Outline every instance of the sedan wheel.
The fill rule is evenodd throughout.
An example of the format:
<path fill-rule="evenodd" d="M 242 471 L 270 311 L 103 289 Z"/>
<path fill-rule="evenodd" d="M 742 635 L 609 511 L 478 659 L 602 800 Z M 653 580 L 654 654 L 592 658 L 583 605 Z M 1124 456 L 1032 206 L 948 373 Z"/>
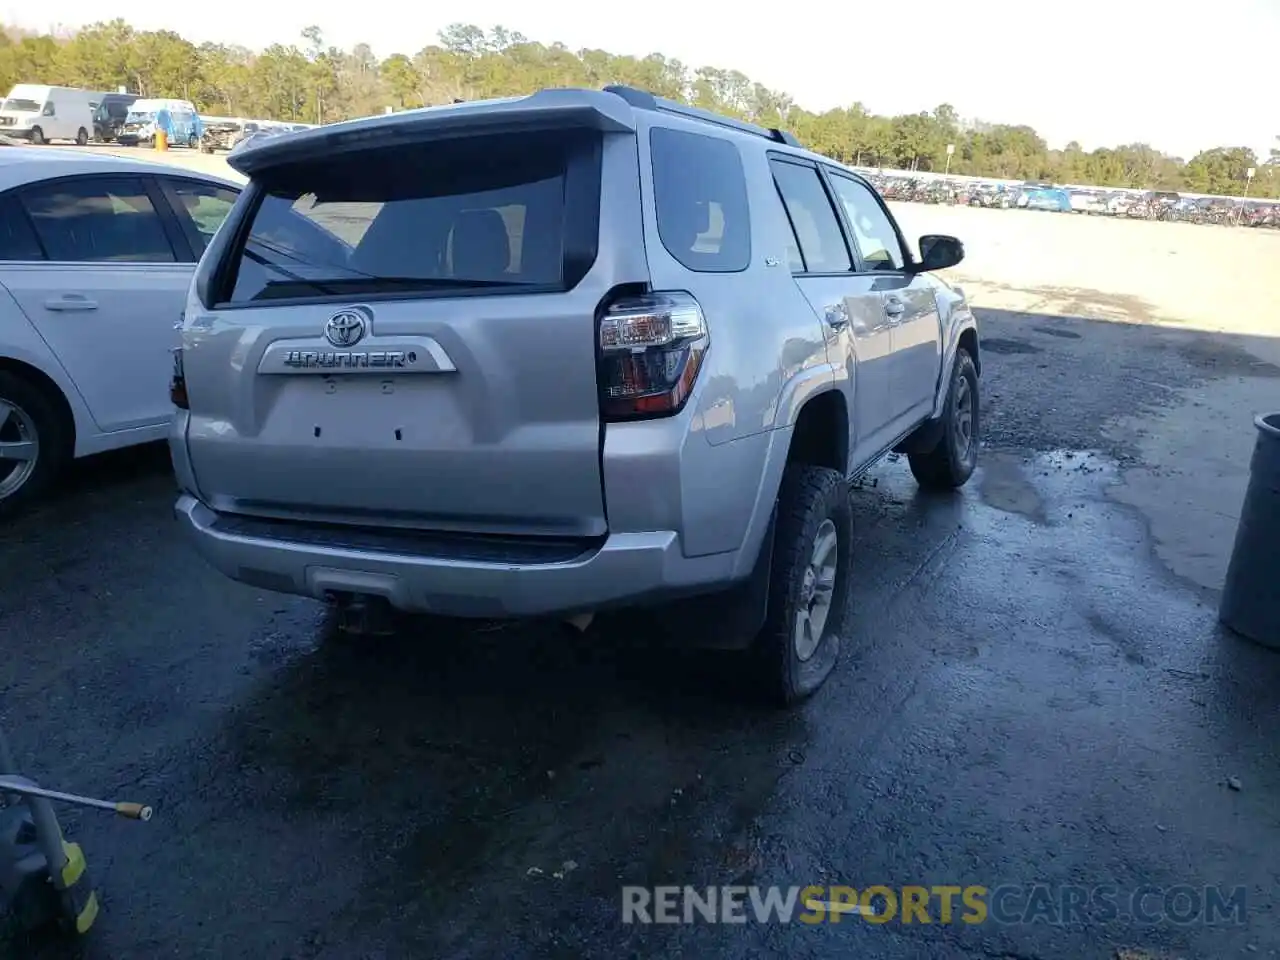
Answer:
<path fill-rule="evenodd" d="M 24 409 L 12 402 L 0 399 L 0 503 L 14 496 L 25 487 L 39 466 L 40 444 L 39 433 L 34 420 Z"/>

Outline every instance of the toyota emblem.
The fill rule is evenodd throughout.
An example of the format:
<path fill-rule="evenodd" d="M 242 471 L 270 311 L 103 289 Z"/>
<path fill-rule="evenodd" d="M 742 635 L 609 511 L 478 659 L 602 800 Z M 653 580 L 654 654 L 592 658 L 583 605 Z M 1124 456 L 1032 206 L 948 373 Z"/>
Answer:
<path fill-rule="evenodd" d="M 334 347 L 349 348 L 360 342 L 368 333 L 368 319 L 360 312 L 350 308 L 336 313 L 327 320 L 324 329 L 325 337 Z"/>

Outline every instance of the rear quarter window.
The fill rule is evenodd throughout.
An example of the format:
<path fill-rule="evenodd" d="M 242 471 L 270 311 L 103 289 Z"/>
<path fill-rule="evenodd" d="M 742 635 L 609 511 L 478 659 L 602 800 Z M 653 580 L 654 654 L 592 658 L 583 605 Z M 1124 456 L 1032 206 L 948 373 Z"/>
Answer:
<path fill-rule="evenodd" d="M 656 126 L 649 131 L 655 210 L 659 235 L 667 252 L 685 267 L 696 272 L 737 272 L 747 269 L 751 258 L 750 214 L 743 163 L 736 144 L 726 139 Z"/>
<path fill-rule="evenodd" d="M 599 227 L 599 135 L 585 131 L 562 131 L 499 135 L 369 150 L 319 163 L 313 161 L 274 171 L 258 185 L 248 231 L 230 251 L 230 266 L 218 302 L 232 305 L 282 299 L 349 296 L 355 293 L 411 294 L 528 293 L 568 289 L 578 282 L 595 259 Z"/>

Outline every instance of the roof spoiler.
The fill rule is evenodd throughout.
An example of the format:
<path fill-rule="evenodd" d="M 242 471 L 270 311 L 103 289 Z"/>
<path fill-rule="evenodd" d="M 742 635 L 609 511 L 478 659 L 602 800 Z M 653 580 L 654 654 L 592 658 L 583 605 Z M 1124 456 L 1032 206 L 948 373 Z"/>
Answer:
<path fill-rule="evenodd" d="M 623 85 L 608 85 L 603 90 L 620 97 L 637 109 L 654 110 L 697 119 L 729 128 L 761 136 L 774 142 L 793 147 L 801 147 L 800 142 L 790 132 L 777 128 L 768 128 L 660 97 L 648 91 Z"/>
<path fill-rule="evenodd" d="M 618 97 L 601 91 L 577 89 L 546 89 L 528 96 L 448 104 L 357 119 L 297 132 L 290 136 L 245 143 L 240 151 L 228 157 L 228 163 L 240 173 L 249 177 L 274 167 L 320 157 L 327 158 L 372 147 L 404 145 L 468 134 L 498 133 L 565 127 L 578 127 L 610 132 L 635 132 L 636 124 L 632 106 Z"/>

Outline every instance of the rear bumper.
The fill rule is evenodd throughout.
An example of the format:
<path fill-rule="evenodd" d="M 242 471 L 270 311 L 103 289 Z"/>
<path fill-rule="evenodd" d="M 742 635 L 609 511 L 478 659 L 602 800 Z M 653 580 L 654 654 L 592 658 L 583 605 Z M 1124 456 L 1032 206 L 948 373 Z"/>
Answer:
<path fill-rule="evenodd" d="M 498 563 L 362 550 L 240 535 L 217 529 L 218 515 L 190 494 L 180 495 L 174 513 L 202 557 L 228 577 L 261 588 L 322 599 L 331 594 L 363 594 L 383 597 L 399 610 L 457 617 L 496 618 L 561 614 L 642 603 L 730 587 L 735 553 L 693 558 L 684 557 L 675 531 L 611 534 L 601 547 L 571 561 L 546 563 Z"/>

